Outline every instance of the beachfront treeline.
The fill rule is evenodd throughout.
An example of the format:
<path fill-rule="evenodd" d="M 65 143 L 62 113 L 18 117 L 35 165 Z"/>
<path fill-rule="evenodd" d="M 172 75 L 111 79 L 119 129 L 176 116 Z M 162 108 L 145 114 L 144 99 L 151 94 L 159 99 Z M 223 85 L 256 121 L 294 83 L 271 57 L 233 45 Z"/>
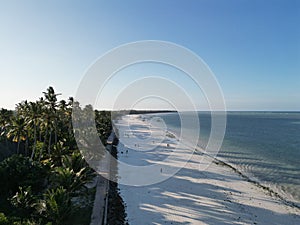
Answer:
<path fill-rule="evenodd" d="M 88 189 L 86 185 L 94 179 L 95 175 L 94 171 L 89 167 L 78 149 L 74 135 L 72 123 L 72 111 L 73 107 L 79 108 L 83 115 L 89 115 L 93 111 L 99 138 L 104 143 L 112 129 L 110 112 L 93 110 L 90 105 L 82 108 L 71 96 L 68 100 L 58 100 L 58 96 L 53 87 L 49 87 L 37 101 L 33 102 L 23 101 L 16 105 L 15 111 L 0 109 L 0 221 L 0 225 L 13 224 L 31 225 L 44 224 L 52 225 L 71 224 L 89 224 L 95 188 Z"/>

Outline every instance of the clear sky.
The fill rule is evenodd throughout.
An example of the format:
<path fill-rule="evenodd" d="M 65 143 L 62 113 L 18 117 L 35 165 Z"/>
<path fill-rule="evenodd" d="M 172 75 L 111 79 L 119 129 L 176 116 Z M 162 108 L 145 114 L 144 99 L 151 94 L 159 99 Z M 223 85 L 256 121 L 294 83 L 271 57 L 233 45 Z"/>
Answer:
<path fill-rule="evenodd" d="M 180 0 L 169 0 L 102 1 L 56 0 L 30 1 L 0 0 L 0 74 L 1 80 L 0 97 L 0 107 L 13 109 L 16 103 L 26 99 L 35 101 L 49 85 L 54 86 L 57 91 L 63 93 L 63 97 L 74 96 L 78 86 L 87 69 L 97 58 L 116 46 L 130 42 L 142 40 L 161 40 L 173 42 L 186 47 L 198 54 L 209 66 L 217 78 L 224 94 L 228 110 L 300 110 L 300 2 L 287 0 L 216 0 Z"/>

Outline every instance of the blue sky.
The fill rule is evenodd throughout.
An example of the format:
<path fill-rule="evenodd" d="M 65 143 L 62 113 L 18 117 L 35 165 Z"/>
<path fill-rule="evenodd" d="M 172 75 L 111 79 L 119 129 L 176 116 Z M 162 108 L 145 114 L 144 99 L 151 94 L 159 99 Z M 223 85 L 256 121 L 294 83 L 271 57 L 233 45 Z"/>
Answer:
<path fill-rule="evenodd" d="M 34 100 L 50 85 L 54 86 L 57 91 L 63 93 L 63 97 L 74 96 L 82 78 L 90 65 L 103 54 L 113 48 L 129 42 L 144 40 L 161 40 L 173 42 L 188 48 L 197 54 L 204 60 L 214 73 L 219 82 L 224 94 L 228 110 L 300 110 L 300 1 L 277 1 L 235 0 L 155 1 L 60 1 L 56 0 L 52 1 L 0 1 L 0 74 L 1 78 L 0 101 L 0 107 L 13 109 L 15 104 L 25 99 Z M 198 93 L 192 93 L 193 97 L 197 102 Z"/>

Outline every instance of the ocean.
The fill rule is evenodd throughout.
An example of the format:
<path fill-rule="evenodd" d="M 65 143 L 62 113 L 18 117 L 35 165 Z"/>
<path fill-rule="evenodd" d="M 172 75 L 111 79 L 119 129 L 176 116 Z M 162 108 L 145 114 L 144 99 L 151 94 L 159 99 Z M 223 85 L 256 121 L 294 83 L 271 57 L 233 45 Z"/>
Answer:
<path fill-rule="evenodd" d="M 227 112 L 227 123 L 225 137 L 221 149 L 216 157 L 228 163 L 253 180 L 269 188 L 287 200 L 294 203 L 300 207 L 300 112 Z M 209 112 L 199 112 L 198 115 L 200 123 L 200 134 L 198 146 L 204 149 L 207 144 L 211 127 L 211 117 Z M 169 130 L 179 135 L 181 125 L 178 113 L 163 113 L 154 115 L 161 117 Z"/>

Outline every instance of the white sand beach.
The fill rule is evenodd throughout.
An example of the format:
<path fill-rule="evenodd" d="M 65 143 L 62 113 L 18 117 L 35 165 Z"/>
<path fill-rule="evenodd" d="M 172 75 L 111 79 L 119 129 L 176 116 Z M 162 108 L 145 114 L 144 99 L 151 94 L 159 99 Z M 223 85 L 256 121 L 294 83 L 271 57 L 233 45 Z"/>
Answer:
<path fill-rule="evenodd" d="M 126 205 L 127 218 L 130 225 L 136 225 L 151 224 L 155 225 L 162 224 L 178 224 L 182 225 L 193 224 L 278 224 L 300 224 L 300 210 L 286 204 L 275 196 L 271 196 L 268 191 L 248 181 L 229 167 L 214 163 L 206 156 L 199 154 L 193 154 L 188 163 L 174 175 L 162 182 L 157 183 L 145 186 L 132 186 L 119 184 L 120 193 Z M 152 127 L 145 129 L 145 127 L 149 126 L 143 117 L 136 115 L 126 116 L 115 123 L 120 133 L 119 137 L 120 141 L 118 147 L 118 154 L 119 160 L 125 163 L 141 167 L 150 164 L 164 165 L 163 161 L 169 154 L 173 154 L 172 164 L 167 166 L 179 167 L 180 163 L 176 163 L 176 158 L 179 162 L 186 158 L 189 151 L 181 151 L 175 152 L 178 141 L 171 135 L 165 135 L 162 140 L 162 133 Z M 129 178 L 128 171 L 122 171 L 122 166 L 119 169 L 119 183 L 127 183 L 123 181 Z M 206 170 L 199 170 L 199 163 L 204 164 L 210 164 Z M 169 175 L 168 172 L 161 169 L 159 176 Z M 151 151 L 151 149 L 155 144 L 159 146 Z M 128 135 L 128 125 L 130 125 L 130 131 Z M 140 138 L 135 138 L 137 134 Z"/>

